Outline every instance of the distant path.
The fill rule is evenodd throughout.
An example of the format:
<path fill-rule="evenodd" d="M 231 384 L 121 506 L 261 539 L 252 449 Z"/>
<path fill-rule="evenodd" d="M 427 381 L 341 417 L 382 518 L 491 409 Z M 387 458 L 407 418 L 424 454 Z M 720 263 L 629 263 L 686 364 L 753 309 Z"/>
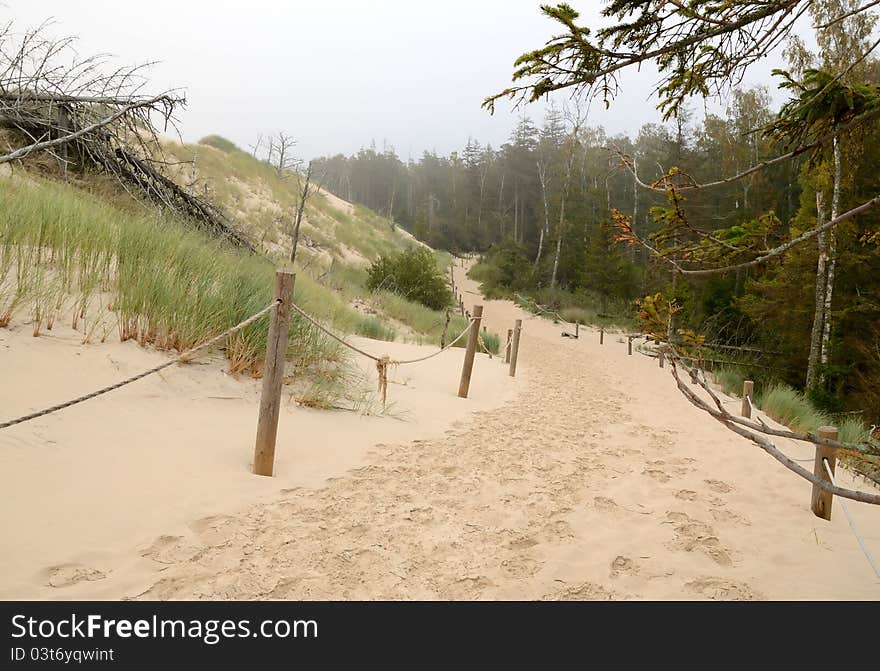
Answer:
<path fill-rule="evenodd" d="M 560 326 L 527 316 L 519 361 L 527 383 L 520 395 L 496 412 L 478 413 L 440 439 L 377 447 L 366 465 L 316 490 L 293 489 L 274 502 L 253 506 L 243 514 L 194 521 L 190 538 L 161 537 L 144 553 L 161 567 L 140 597 L 154 599 L 642 599 L 880 598 L 880 590 L 838 510 L 830 526 L 809 512 L 810 486 L 686 403 L 654 361 L 638 355 L 627 357 L 625 345 L 608 333 L 602 348 L 594 331 L 583 328 L 580 341 L 560 337 Z M 483 301 L 490 329 L 502 334 L 522 312 L 508 301 Z M 880 511 L 853 504 L 869 543 L 880 552 Z M 475 285 L 455 269 L 469 306 L 480 300 Z M 484 365 L 499 365 L 480 359 L 473 375 Z M 805 447 L 794 456 L 810 456 Z"/>

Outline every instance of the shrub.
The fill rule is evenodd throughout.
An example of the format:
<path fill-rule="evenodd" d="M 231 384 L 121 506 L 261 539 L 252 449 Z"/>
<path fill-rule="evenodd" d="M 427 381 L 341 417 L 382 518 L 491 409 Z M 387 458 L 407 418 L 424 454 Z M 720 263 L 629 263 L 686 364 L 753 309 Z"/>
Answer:
<path fill-rule="evenodd" d="M 383 254 L 374 262 L 368 271 L 367 289 L 374 292 L 386 290 L 435 310 L 443 309 L 451 303 L 451 293 L 446 284 L 445 277 L 438 266 L 432 253 L 425 247 L 414 247 L 396 254 L 389 255 Z"/>
<path fill-rule="evenodd" d="M 497 290 L 520 291 L 529 285 L 532 273 L 532 266 L 521 245 L 508 239 L 494 245 L 483 260 L 472 268 L 468 273 L 471 278 L 481 283 L 484 294 Z"/>

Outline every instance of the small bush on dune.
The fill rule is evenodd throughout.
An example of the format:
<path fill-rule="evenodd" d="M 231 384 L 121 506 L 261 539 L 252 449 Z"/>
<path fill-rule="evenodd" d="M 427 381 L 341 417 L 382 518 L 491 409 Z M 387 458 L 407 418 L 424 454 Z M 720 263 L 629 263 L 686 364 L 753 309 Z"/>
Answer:
<path fill-rule="evenodd" d="M 368 272 L 367 288 L 373 292 L 387 290 L 435 310 L 443 309 L 451 304 L 451 293 L 447 286 L 446 281 L 432 253 L 424 247 L 414 247 L 396 254 L 382 255 L 373 263 Z"/>

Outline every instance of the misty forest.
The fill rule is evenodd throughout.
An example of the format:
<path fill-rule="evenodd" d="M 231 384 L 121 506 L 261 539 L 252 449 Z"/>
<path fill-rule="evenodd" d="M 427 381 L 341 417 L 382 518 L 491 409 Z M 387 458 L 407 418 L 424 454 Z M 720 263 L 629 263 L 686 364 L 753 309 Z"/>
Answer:
<path fill-rule="evenodd" d="M 682 98 L 665 109 L 665 122 L 646 124 L 633 134 L 612 136 L 589 123 L 589 104 L 601 105 L 603 100 L 563 99 L 536 119 L 525 105 L 506 143 L 496 148 L 469 137 L 461 150 L 445 156 L 428 152 L 404 162 L 392 147 L 371 144 L 354 155 L 321 158 L 327 186 L 340 196 L 378 211 L 428 244 L 457 253 L 477 252 L 483 262 L 472 272 L 495 294 L 525 293 L 557 309 L 582 307 L 607 318 L 637 315 L 637 300 L 647 297 L 674 306 L 673 329 L 700 333 L 711 352 L 707 358 L 761 380 L 781 381 L 806 392 L 818 407 L 829 412 L 850 411 L 874 423 L 880 412 L 880 211 L 868 210 L 757 265 L 747 262 L 812 230 L 876 196 L 880 178 L 879 61 L 870 55 L 853 64 L 852 54 L 870 53 L 875 17 L 865 11 L 816 30 L 818 51 L 810 51 L 802 39 L 791 38 L 784 49 L 791 69 L 774 73 L 789 102 L 774 108 L 768 86 L 730 87 L 722 110 L 709 112 Z M 852 1 L 812 2 L 813 23 L 820 25 L 852 8 Z M 559 8 L 545 11 L 567 27 L 571 19 Z M 834 140 L 817 144 L 823 134 Z"/>

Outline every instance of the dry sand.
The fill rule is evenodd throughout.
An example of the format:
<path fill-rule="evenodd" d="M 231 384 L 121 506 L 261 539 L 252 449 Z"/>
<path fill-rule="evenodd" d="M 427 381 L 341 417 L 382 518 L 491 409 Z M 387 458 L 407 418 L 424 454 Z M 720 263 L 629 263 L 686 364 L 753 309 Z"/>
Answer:
<path fill-rule="evenodd" d="M 267 480 L 247 475 L 255 414 L 255 385 L 226 379 L 215 366 L 189 367 L 39 421 L 0 433 L 3 539 L 0 596 L 50 598 L 275 599 L 879 599 L 880 585 L 855 542 L 837 501 L 830 524 L 809 511 L 810 485 L 693 407 L 675 390 L 670 375 L 647 356 L 626 356 L 626 344 L 608 333 L 601 347 L 596 332 L 582 328 L 579 341 L 560 337 L 561 326 L 527 315 L 507 301 L 482 301 L 489 328 L 504 333 L 516 317 L 525 319 L 519 373 L 510 381 L 500 363 L 479 358 L 470 400 L 454 399 L 461 350 L 409 368 L 411 387 L 392 385 L 389 394 L 411 413 L 411 423 L 285 408 L 281 423 L 277 479 Z M 5 376 L 3 417 L 135 371 L 159 357 L 129 345 L 79 348 L 72 371 L 69 344 L 4 335 L 0 341 L 0 360 Z M 880 555 L 880 509 L 849 503 L 869 546 Z M 479 301 L 475 285 L 456 270 L 469 306 Z M 811 458 L 811 447 L 782 443 L 794 458 Z"/>
<path fill-rule="evenodd" d="M 260 381 L 229 377 L 220 360 L 175 366 L 104 396 L 0 432 L 0 598 L 119 598 L 144 590 L 173 557 L 181 556 L 178 544 L 195 545 L 205 517 L 240 513 L 256 502 L 276 500 L 280 492 L 294 488 L 316 488 L 366 462 L 370 450 L 384 442 L 434 439 L 476 410 L 496 408 L 516 392 L 499 360 L 478 356 L 470 400 L 456 398 L 463 350 L 456 348 L 420 364 L 389 369 L 388 408 L 384 416 L 298 407 L 286 396 L 280 420 L 274 479 L 251 475 Z M 0 329 L 0 368 L 3 372 L 0 417 L 4 421 L 94 390 L 168 360 L 165 354 L 146 350 L 131 342 L 82 346 L 82 333 L 60 326 L 34 339 L 26 323 L 11 329 Z M 402 360 L 422 356 L 437 348 L 352 338 L 363 349 Z M 352 361 L 362 368 L 364 386 L 372 395 L 376 384 L 375 363 L 361 357 Z"/>

